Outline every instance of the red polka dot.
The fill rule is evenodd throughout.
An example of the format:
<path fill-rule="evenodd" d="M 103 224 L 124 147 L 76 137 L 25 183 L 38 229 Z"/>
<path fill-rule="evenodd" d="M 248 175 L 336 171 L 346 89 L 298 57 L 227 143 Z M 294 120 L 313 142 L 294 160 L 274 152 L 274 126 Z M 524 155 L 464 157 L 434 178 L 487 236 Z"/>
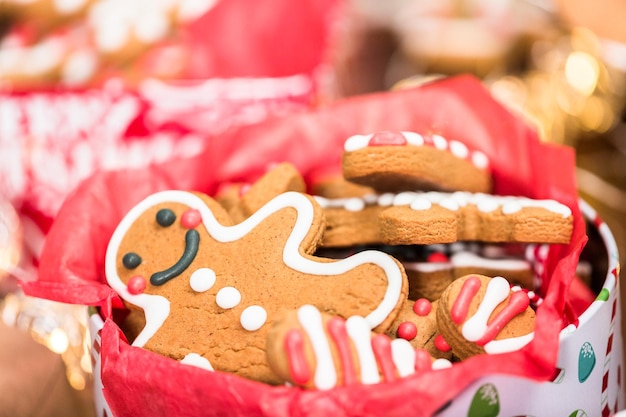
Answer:
<path fill-rule="evenodd" d="M 143 293 L 146 287 L 146 279 L 142 276 L 138 275 L 130 278 L 127 284 L 127 289 L 129 293 L 135 295 Z"/>
<path fill-rule="evenodd" d="M 189 209 L 184 212 L 181 217 L 181 225 L 185 228 L 192 229 L 199 225 L 202 221 L 202 217 L 199 211 L 195 209 Z"/>
<path fill-rule="evenodd" d="M 418 332 L 417 328 L 415 324 L 410 322 L 403 322 L 398 326 L 397 333 L 397 337 L 410 341 L 416 337 Z"/>
<path fill-rule="evenodd" d="M 431 311 L 432 310 L 432 306 L 431 302 L 427 299 L 423 298 L 419 298 L 421 299 L 416 300 L 413 306 L 413 312 L 419 316 L 424 316 L 428 315 Z"/>
<path fill-rule="evenodd" d="M 443 352 L 448 352 L 452 349 L 451 348 L 447 342 L 441 334 L 439 334 L 435 337 L 434 342 L 434 344 L 437 349 Z"/>
<path fill-rule="evenodd" d="M 427 261 L 433 263 L 444 263 L 449 262 L 449 258 L 444 254 L 440 252 L 433 252 L 427 257 Z"/>
<path fill-rule="evenodd" d="M 399 132 L 382 131 L 375 133 L 368 143 L 369 146 L 403 146 L 408 143 L 405 137 Z"/>

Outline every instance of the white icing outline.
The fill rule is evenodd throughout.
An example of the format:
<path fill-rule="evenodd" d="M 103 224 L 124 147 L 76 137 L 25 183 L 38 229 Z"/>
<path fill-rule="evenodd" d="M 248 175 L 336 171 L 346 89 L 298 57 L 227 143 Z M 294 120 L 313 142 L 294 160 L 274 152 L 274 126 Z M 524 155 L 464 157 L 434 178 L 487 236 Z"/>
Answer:
<path fill-rule="evenodd" d="M 385 272 L 388 282 L 387 290 L 380 304 L 365 317 L 370 327 L 374 328 L 383 322 L 395 308 L 401 294 L 403 280 L 401 270 L 392 257 L 380 251 L 370 250 L 360 252 L 342 260 L 325 263 L 321 263 L 303 257 L 299 251 L 300 245 L 308 233 L 314 217 L 314 208 L 312 202 L 303 194 L 295 192 L 287 192 L 276 197 L 243 222 L 233 226 L 225 226 L 219 223 L 204 201 L 200 197 L 189 192 L 170 190 L 152 194 L 132 208 L 122 220 L 114 232 L 108 246 L 105 259 L 105 270 L 107 282 L 124 300 L 143 309 L 146 317 L 146 325 L 133 343 L 134 346 L 143 346 L 161 327 L 169 315 L 171 303 L 165 298 L 158 295 L 140 294 L 134 295 L 129 293 L 126 286 L 117 274 L 116 265 L 116 257 L 122 240 L 133 223 L 147 210 L 155 205 L 167 202 L 184 204 L 193 209 L 199 210 L 202 216 L 204 226 L 212 238 L 220 242 L 231 242 L 242 238 L 273 213 L 288 207 L 294 208 L 297 212 L 296 222 L 284 246 L 283 259 L 286 265 L 295 270 L 306 274 L 331 276 L 340 275 L 361 265 L 368 264 L 378 265 Z"/>

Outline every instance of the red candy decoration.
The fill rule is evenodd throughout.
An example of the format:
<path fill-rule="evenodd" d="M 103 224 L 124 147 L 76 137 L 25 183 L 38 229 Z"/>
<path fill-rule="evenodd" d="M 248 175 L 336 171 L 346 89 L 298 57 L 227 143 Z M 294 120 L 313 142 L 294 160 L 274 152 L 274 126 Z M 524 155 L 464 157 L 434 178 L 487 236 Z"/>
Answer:
<path fill-rule="evenodd" d="M 127 284 L 127 289 L 129 293 L 135 295 L 143 293 L 146 287 L 146 279 L 142 276 L 138 275 L 130 278 Z"/>
<path fill-rule="evenodd" d="M 405 137 L 399 132 L 382 131 L 374 134 L 368 143 L 368 146 L 403 146 L 408 143 Z"/>
<path fill-rule="evenodd" d="M 402 322 L 398 327 L 397 332 L 397 337 L 404 339 L 409 341 L 415 338 L 417 335 L 418 330 L 415 324 L 410 322 Z"/>
<path fill-rule="evenodd" d="M 413 306 L 413 312 L 419 316 L 425 316 L 429 314 L 432 310 L 432 306 L 431 302 L 427 299 L 423 298 L 419 298 L 421 299 L 416 300 Z"/>
<path fill-rule="evenodd" d="M 442 352 L 448 352 L 452 349 L 451 348 L 447 342 L 441 334 L 439 334 L 435 337 L 434 342 L 434 344 L 437 349 Z"/>
<path fill-rule="evenodd" d="M 449 258 L 443 253 L 439 252 L 434 252 L 427 256 L 427 262 L 432 263 L 445 263 L 449 262 Z"/>
<path fill-rule="evenodd" d="M 184 212 L 181 217 L 181 225 L 185 228 L 192 229 L 199 225 L 202 221 L 202 217 L 199 211 L 195 209 L 189 209 Z"/>

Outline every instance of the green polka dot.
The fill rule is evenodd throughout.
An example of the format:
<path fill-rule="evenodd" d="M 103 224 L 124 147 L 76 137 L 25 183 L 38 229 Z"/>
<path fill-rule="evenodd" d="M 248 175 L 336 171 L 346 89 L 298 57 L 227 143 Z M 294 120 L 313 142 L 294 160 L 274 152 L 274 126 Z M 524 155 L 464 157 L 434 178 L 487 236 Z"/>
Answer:
<path fill-rule="evenodd" d="M 610 294 L 608 290 L 609 289 L 603 288 L 598 295 L 596 299 L 598 301 L 607 301 L 609 297 Z"/>
<path fill-rule="evenodd" d="M 581 347 L 579 352 L 578 367 L 578 379 L 580 383 L 585 382 L 590 375 L 594 368 L 596 363 L 596 356 L 594 350 L 592 346 L 589 342 L 585 342 Z"/>
<path fill-rule="evenodd" d="M 468 417 L 495 417 L 499 414 L 500 408 L 500 404 L 498 392 L 494 384 L 488 383 L 479 387 L 472 400 L 468 413 Z"/>

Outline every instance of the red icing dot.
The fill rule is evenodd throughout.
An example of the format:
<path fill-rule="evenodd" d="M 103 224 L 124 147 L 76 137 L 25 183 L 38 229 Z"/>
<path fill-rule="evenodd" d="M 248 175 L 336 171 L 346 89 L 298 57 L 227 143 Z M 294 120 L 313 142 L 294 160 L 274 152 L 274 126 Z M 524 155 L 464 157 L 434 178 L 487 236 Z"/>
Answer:
<path fill-rule="evenodd" d="M 444 254 L 440 252 L 433 252 L 427 257 L 427 261 L 433 263 L 444 263 L 449 262 L 449 258 Z"/>
<path fill-rule="evenodd" d="M 437 349 L 443 352 L 447 352 L 451 350 L 451 348 L 447 342 L 441 334 L 439 334 L 435 337 L 434 342 L 434 344 Z"/>
<path fill-rule="evenodd" d="M 403 146 L 407 144 L 406 138 L 399 132 L 382 131 L 374 134 L 367 144 L 370 146 Z"/>
<path fill-rule="evenodd" d="M 427 299 L 423 298 L 419 298 L 421 299 L 416 300 L 413 306 L 413 312 L 419 316 L 424 316 L 428 315 L 431 311 L 432 310 L 432 306 L 431 302 Z"/>
<path fill-rule="evenodd" d="M 415 324 L 410 322 L 402 322 L 398 327 L 397 332 L 397 337 L 407 340 L 413 340 L 417 335 L 418 330 Z"/>
<path fill-rule="evenodd" d="M 201 223 L 202 219 L 201 215 L 199 211 L 195 209 L 189 209 L 184 212 L 181 217 L 181 225 L 185 228 L 189 229 L 193 229 Z"/>
<path fill-rule="evenodd" d="M 127 284 L 127 289 L 129 293 L 135 295 L 143 293 L 146 287 L 146 279 L 142 276 L 138 275 L 130 278 Z"/>

